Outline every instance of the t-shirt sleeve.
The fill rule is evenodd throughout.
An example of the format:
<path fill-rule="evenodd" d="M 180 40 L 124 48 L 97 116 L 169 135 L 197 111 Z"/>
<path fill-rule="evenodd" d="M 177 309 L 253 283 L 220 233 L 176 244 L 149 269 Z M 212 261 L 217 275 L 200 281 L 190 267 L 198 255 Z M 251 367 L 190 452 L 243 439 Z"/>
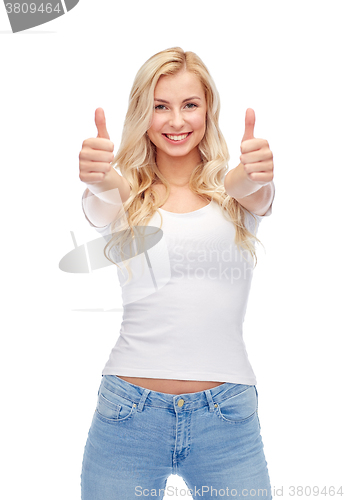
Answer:
<path fill-rule="evenodd" d="M 86 219 L 91 226 L 92 227 L 103 236 L 109 235 L 110 233 L 110 229 L 111 223 L 107 224 L 106 226 L 100 227 L 95 226 L 88 218 L 85 212 L 84 207 L 84 203 L 83 203 L 85 196 L 85 191 L 84 191 L 81 202 L 82 208 L 82 210 Z"/>
<path fill-rule="evenodd" d="M 275 197 L 275 185 L 273 185 L 273 189 L 274 189 L 272 201 L 270 206 L 266 213 L 263 215 L 261 215 L 253 214 L 259 222 L 265 218 L 271 215 L 272 213 L 273 202 Z"/>
<path fill-rule="evenodd" d="M 250 232 L 255 232 L 255 226 L 257 230 L 257 228 L 261 221 L 272 214 L 273 200 L 274 202 L 275 194 L 275 186 L 273 185 L 274 189 L 272 201 L 270 206 L 267 211 L 264 215 L 259 215 L 252 212 L 250 212 L 250 216 L 247 212 L 246 216 L 246 220 L 248 224 Z M 255 221 L 257 221 L 256 225 Z"/>
<path fill-rule="evenodd" d="M 106 241 L 109 241 L 112 235 L 111 234 L 111 223 L 110 223 L 104 227 L 99 227 L 95 226 L 91 223 L 90 223 L 93 228 L 102 236 L 104 237 Z"/>
<path fill-rule="evenodd" d="M 111 239 L 112 236 L 111 231 L 111 223 L 110 223 L 103 227 L 98 227 L 96 226 L 89 220 L 84 211 L 85 216 L 92 228 L 96 230 L 107 242 Z"/>

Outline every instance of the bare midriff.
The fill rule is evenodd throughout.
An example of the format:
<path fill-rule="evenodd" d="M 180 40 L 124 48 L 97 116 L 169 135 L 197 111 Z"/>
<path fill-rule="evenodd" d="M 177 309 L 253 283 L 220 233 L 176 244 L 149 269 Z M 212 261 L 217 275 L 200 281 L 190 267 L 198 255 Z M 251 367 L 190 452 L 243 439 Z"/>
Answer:
<path fill-rule="evenodd" d="M 177 395 L 182 394 L 198 392 L 213 388 L 224 383 L 224 382 L 201 381 L 187 380 L 163 379 L 133 377 L 118 375 L 116 376 L 130 383 L 153 391 Z"/>

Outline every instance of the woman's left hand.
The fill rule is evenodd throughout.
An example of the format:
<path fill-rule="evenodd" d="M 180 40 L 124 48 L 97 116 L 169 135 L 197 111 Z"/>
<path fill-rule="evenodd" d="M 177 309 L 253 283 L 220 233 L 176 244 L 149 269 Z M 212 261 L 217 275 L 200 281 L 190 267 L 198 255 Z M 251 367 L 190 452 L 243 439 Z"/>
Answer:
<path fill-rule="evenodd" d="M 246 112 L 245 123 L 245 130 L 241 145 L 241 150 L 242 154 L 240 158 L 241 163 L 248 178 L 252 181 L 263 186 L 271 182 L 274 176 L 273 173 L 274 166 L 273 161 L 273 154 L 269 147 L 268 141 L 264 139 L 258 139 L 254 138 L 255 114 L 254 109 L 248 108 Z"/>

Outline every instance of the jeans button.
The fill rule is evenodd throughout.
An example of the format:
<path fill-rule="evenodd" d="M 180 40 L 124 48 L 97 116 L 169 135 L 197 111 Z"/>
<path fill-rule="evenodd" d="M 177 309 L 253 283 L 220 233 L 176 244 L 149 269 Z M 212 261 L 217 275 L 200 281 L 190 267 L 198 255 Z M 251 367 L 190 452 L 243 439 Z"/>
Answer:
<path fill-rule="evenodd" d="M 181 407 L 183 406 L 184 402 L 183 398 L 182 400 L 181 398 L 178 402 L 178 406 Z"/>

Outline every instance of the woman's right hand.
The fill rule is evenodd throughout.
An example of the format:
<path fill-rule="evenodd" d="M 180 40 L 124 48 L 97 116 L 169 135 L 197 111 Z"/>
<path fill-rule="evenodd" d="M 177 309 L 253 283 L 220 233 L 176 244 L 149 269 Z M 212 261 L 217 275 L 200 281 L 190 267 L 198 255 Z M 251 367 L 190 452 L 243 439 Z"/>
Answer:
<path fill-rule="evenodd" d="M 114 145 L 110 140 L 110 138 L 106 128 L 106 124 L 104 112 L 102 108 L 97 108 L 95 114 L 95 122 L 98 132 L 97 138 L 90 138 L 83 141 L 81 150 L 79 156 L 79 177 L 81 181 L 90 184 L 102 182 L 106 180 L 109 173 L 113 168 L 110 164 L 114 159 L 113 150 L 114 152 Z"/>

